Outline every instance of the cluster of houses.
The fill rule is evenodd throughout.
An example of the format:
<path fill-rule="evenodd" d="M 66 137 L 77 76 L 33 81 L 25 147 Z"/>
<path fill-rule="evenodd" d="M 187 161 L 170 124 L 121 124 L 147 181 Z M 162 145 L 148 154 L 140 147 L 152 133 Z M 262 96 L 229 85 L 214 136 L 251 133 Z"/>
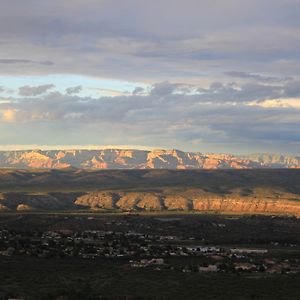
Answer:
<path fill-rule="evenodd" d="M 256 259 L 251 259 L 247 261 L 229 260 L 222 262 L 201 263 L 196 265 L 194 264 L 188 264 L 178 268 L 170 263 L 166 263 L 163 258 L 155 258 L 151 259 L 130 260 L 130 266 L 134 268 L 151 268 L 155 270 L 169 269 L 173 270 L 178 269 L 185 273 L 197 272 L 202 273 L 233 272 L 248 272 L 255 273 L 280 274 L 296 274 L 300 273 L 299 260 L 293 261 L 286 259 L 282 260 L 276 259 L 262 259 L 254 260 Z M 219 261 L 225 259 L 225 255 L 222 259 L 218 258 Z M 214 259 L 216 257 L 211 257 Z"/>
<path fill-rule="evenodd" d="M 0 230 L 0 256 L 25 255 L 40 257 L 41 258 L 62 257 L 79 257 L 85 259 L 108 258 L 125 258 L 131 268 L 145 268 L 152 267 L 158 270 L 165 268 L 174 269 L 173 262 L 169 258 L 176 257 L 197 257 L 197 265 L 185 265 L 180 267 L 183 272 L 193 272 L 195 271 L 203 273 L 226 272 L 264 272 L 272 274 L 281 273 L 296 273 L 300 272 L 300 260 L 295 259 L 277 258 L 270 257 L 267 249 L 240 248 L 236 248 L 202 245 L 190 245 L 194 242 L 192 238 L 187 243 L 181 237 L 170 235 L 147 234 L 131 230 L 125 231 L 99 230 L 88 230 L 80 232 L 74 232 L 70 230 L 65 230 L 25 233 L 15 232 L 11 232 L 7 230 Z"/>
<path fill-rule="evenodd" d="M 296 274 L 300 273 L 299 261 L 291 261 L 287 259 L 283 260 L 275 260 L 271 263 L 267 262 L 267 259 L 255 261 L 251 260 L 251 262 L 243 261 L 240 262 L 236 261 L 232 261 L 224 263 L 208 264 L 204 264 L 197 266 L 196 272 L 204 273 L 227 272 L 251 272 L 256 273 L 261 272 L 269 274 Z M 196 269 L 187 265 L 181 270 L 184 272 L 191 272 Z"/>
<path fill-rule="evenodd" d="M 0 255 L 10 256 L 13 255 L 24 255 L 35 256 L 43 258 L 58 257 L 78 257 L 87 258 L 106 257 L 106 258 L 143 256 L 147 257 L 160 255 L 162 254 L 166 256 L 171 253 L 178 253 L 178 249 L 168 247 L 167 241 L 177 241 L 177 236 L 164 236 L 148 234 L 144 234 L 133 231 L 114 231 L 108 230 L 104 231 L 96 230 L 89 230 L 81 232 L 74 232 L 69 230 L 49 231 L 39 233 L 35 232 L 31 233 L 22 233 L 10 232 L 6 230 L 0 230 Z"/>

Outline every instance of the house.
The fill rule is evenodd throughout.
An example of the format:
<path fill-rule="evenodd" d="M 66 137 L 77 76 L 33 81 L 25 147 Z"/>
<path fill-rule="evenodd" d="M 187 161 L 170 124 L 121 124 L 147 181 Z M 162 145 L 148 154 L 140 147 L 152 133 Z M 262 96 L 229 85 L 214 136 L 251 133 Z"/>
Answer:
<path fill-rule="evenodd" d="M 219 269 L 217 265 L 209 265 L 207 266 L 199 266 L 198 268 L 199 272 L 217 272 Z"/>
<path fill-rule="evenodd" d="M 196 253 L 215 253 L 220 252 L 220 248 L 213 246 L 193 246 L 191 247 L 187 247 L 187 251 L 189 252 Z"/>
<path fill-rule="evenodd" d="M 256 269 L 256 266 L 253 264 L 246 262 L 238 262 L 240 263 L 235 263 L 234 266 L 235 270 L 240 270 L 247 271 L 251 270 Z"/>
<path fill-rule="evenodd" d="M 257 249 L 241 248 L 234 248 L 230 249 L 230 252 L 236 254 L 246 253 L 247 254 L 264 254 L 268 253 L 268 250 L 266 249 Z"/>

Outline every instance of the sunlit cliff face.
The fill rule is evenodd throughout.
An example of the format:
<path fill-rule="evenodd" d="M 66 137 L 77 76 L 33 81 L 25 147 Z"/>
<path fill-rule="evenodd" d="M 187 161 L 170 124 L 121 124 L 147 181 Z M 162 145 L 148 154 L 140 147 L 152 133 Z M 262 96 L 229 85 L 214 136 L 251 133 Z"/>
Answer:
<path fill-rule="evenodd" d="M 59 194 L 55 195 L 41 194 L 32 195 L 8 193 L 1 195 L 0 211 L 12 211 L 45 210 L 74 209 L 99 210 L 138 211 L 186 211 L 205 212 L 257 214 L 279 214 L 300 216 L 300 212 L 299 195 L 291 193 L 285 192 L 279 189 L 271 189 L 262 188 L 248 189 L 248 193 L 240 189 L 231 189 L 226 195 L 222 195 L 217 192 L 208 192 L 199 188 L 192 188 L 179 191 L 175 189 L 168 189 L 154 192 L 140 192 L 106 191 L 87 193 L 81 196 L 77 196 L 71 193 L 67 196 L 69 201 L 66 204 L 66 195 L 60 198 Z"/>
<path fill-rule="evenodd" d="M 300 157 L 294 156 L 275 155 L 265 154 L 256 154 L 245 156 L 237 156 L 229 154 L 206 154 L 198 152 L 185 152 L 177 150 L 137 150 L 113 149 L 91 150 L 76 150 L 37 150 L 5 151 L 0 152 L 0 167 L 19 168 L 40 168 L 63 169 L 73 167 L 87 169 L 243 169 L 266 168 L 300 168 Z"/>

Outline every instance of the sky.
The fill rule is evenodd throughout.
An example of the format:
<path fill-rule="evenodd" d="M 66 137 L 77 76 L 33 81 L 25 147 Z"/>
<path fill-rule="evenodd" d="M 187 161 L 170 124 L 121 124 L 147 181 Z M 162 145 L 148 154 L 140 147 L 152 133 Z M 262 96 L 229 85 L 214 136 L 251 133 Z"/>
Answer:
<path fill-rule="evenodd" d="M 90 0 L 0 0 L 0 149 L 47 148 L 63 147 L 92 148 L 105 146 L 150 149 L 154 148 L 179 149 L 188 151 L 244 154 L 258 152 L 267 152 L 300 155 L 300 0 Z"/>

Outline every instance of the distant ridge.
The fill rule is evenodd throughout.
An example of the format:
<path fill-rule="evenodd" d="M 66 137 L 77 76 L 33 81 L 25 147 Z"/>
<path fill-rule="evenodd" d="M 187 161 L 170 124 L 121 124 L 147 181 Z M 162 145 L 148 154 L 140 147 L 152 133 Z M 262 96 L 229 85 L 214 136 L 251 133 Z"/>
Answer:
<path fill-rule="evenodd" d="M 300 170 L 292 169 L 202 170 L 159 170 L 155 169 L 133 170 L 84 170 L 67 168 L 63 170 L 32 170 L 0 169 L 0 212 L 31 211 L 68 211 L 77 210 L 107 212 L 177 211 L 198 212 L 252 214 L 268 214 L 292 215 L 300 217 Z"/>
<path fill-rule="evenodd" d="M 77 150 L 40 150 L 36 149 L 34 150 L 0 151 L 0 167 L 5 168 L 16 168 L 31 169 L 29 168 L 54 169 L 76 168 L 85 169 L 244 169 L 267 168 L 300 168 L 300 157 L 296 156 L 288 156 L 273 154 L 253 154 L 245 156 L 239 156 L 228 154 L 205 154 L 198 152 L 185 152 L 178 150 L 165 150 L 161 149 L 151 150 L 121 149 Z"/>

